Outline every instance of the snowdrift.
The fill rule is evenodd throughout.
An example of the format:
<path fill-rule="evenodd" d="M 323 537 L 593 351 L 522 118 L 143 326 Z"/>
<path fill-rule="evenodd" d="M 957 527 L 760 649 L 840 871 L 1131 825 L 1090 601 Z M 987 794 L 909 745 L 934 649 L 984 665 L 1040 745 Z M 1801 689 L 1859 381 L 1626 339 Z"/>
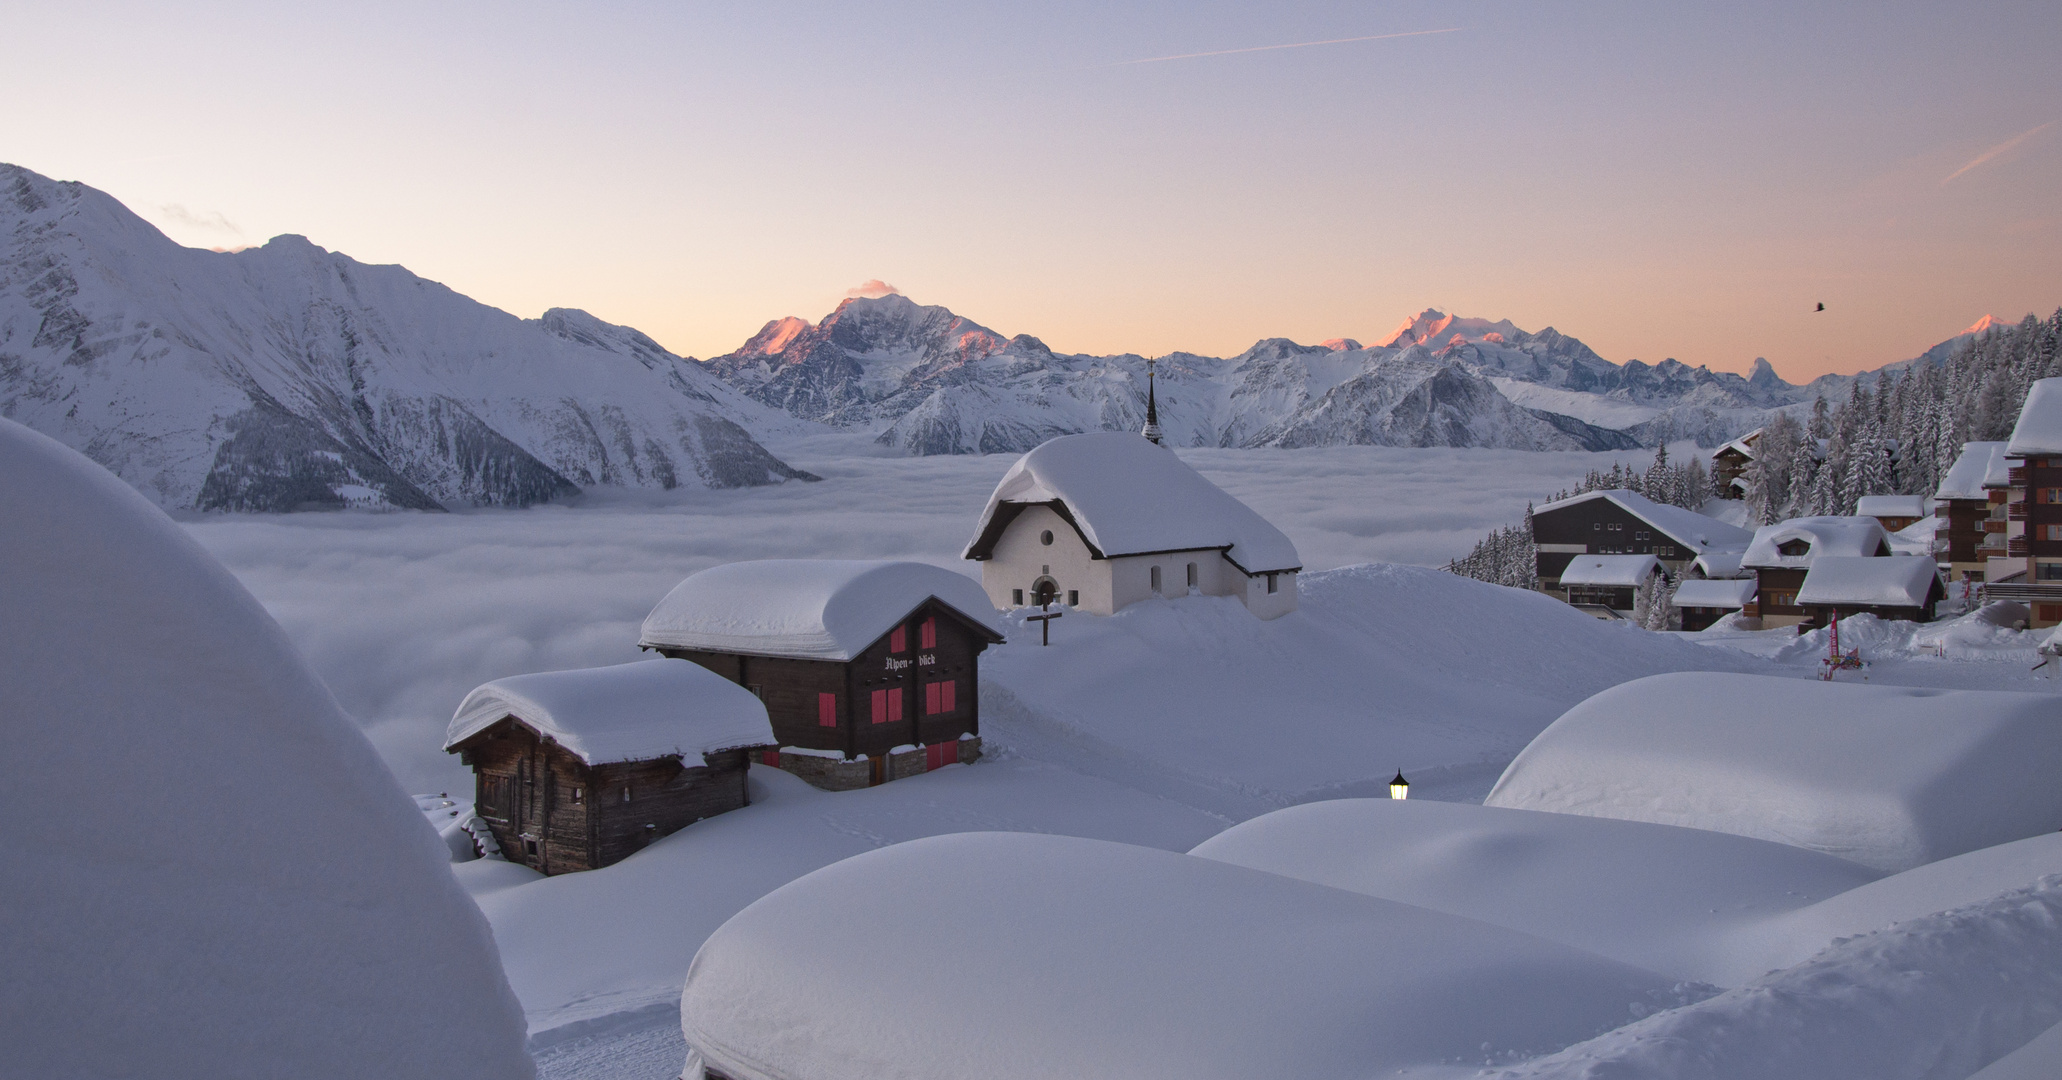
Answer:
<path fill-rule="evenodd" d="M 1193 849 L 1191 854 L 1480 920 L 1585 949 L 1676 978 L 1729 985 L 1767 969 L 1736 973 L 1725 935 L 1875 880 L 1878 875 L 1853 863 L 1795 847 L 1699 829 L 1455 803 L 1356 799 L 1312 803 L 1280 810 L 1236 825 Z"/>
<path fill-rule="evenodd" d="M 1562 945 L 1475 921 L 1190 856 L 1100 841 L 1010 833 L 965 833 L 905 843 L 848 859 L 772 892 L 724 924 L 704 945 L 688 973 L 681 1006 L 684 1036 L 705 1062 L 737 1080 L 841 1076 L 920 1078 L 1095 1076 L 1138 1078 L 1367 1077 L 1410 1066 L 1487 1061 L 1561 1046 L 1683 998 L 1671 980 Z M 854 947 L 866 935 L 879 947 Z"/>
<path fill-rule="evenodd" d="M 1486 800 L 1486 804 L 1703 828 L 1810 848 L 1890 873 L 2062 827 L 2062 715 L 2053 696 L 2021 693 L 1919 689 L 1708 673 L 1679 673 L 1648 677 L 1601 692 L 1568 711 L 1517 756 Z"/>
<path fill-rule="evenodd" d="M 0 603 L 0 809 L 7 823 L 7 871 L 0 880 L 0 1032 L 10 1075 L 42 1077 L 504 1078 L 529 1076 L 521 1019 L 484 919 L 452 881 L 446 851 L 368 745 L 256 601 L 188 536 L 135 491 L 76 452 L 10 421 L 0 420 L 0 564 L 8 568 Z"/>

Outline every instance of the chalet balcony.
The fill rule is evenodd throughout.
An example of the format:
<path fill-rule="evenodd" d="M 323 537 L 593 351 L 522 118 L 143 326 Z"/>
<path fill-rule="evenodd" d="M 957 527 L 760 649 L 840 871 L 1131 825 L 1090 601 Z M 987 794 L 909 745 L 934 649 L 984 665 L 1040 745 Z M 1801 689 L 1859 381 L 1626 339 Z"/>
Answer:
<path fill-rule="evenodd" d="M 2007 519 L 2017 521 L 2024 521 L 2028 519 L 2028 507 L 2025 499 L 2007 504 Z"/>
<path fill-rule="evenodd" d="M 2028 482 L 2028 471 L 2026 467 L 2021 466 L 2008 469 L 2008 483 L 2015 487 L 2025 487 Z"/>
<path fill-rule="evenodd" d="M 2000 518 L 1989 518 L 1979 523 L 1981 532 L 1986 533 L 2003 534 L 2006 530 L 2006 521 Z"/>
<path fill-rule="evenodd" d="M 2024 557 L 2029 554 L 2027 537 L 2023 536 L 2010 537 L 2007 543 L 2007 557 Z"/>
<path fill-rule="evenodd" d="M 1988 583 L 1982 586 L 1982 594 L 1985 601 L 2002 600 L 2037 601 L 2053 602 L 2062 601 L 2062 582 L 2014 583 Z"/>

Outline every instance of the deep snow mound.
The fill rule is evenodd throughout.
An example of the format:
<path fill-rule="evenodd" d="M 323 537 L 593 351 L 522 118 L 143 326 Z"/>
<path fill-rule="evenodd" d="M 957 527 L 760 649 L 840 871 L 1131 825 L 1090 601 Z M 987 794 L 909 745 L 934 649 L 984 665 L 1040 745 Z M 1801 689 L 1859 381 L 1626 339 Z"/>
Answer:
<path fill-rule="evenodd" d="M 521 1018 L 484 919 L 451 878 L 446 848 L 261 606 L 181 529 L 114 476 L 51 439 L 0 419 L 0 564 L 8 568 L 0 602 L 0 814 L 7 822 L 7 870 L 0 880 L 0 1034 L 10 1075 L 53 1077 L 521 1078 L 530 1074 Z"/>

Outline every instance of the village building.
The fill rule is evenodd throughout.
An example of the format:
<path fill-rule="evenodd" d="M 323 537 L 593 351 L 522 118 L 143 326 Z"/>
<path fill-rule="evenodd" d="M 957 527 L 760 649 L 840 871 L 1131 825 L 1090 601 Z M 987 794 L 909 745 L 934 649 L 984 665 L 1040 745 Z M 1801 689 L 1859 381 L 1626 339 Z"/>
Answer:
<path fill-rule="evenodd" d="M 1752 578 L 1751 572 L 1745 571 L 1742 565 L 1745 555 L 1745 549 L 1710 550 L 1694 559 L 1685 574 L 1686 578 L 1725 579 Z"/>
<path fill-rule="evenodd" d="M 1197 595 L 1234 597 L 1260 619 L 1277 618 L 1296 609 L 1300 557 L 1288 537 L 1250 508 L 1215 485 L 1166 448 L 1135 434 L 1107 432 L 1056 437 L 1027 453 L 1010 468 L 992 493 L 963 557 L 980 562 L 982 583 L 993 606 L 1005 609 L 1055 603 L 1105 616 L 1143 600 Z"/>
<path fill-rule="evenodd" d="M 1890 557 L 1892 553 L 1888 535 L 1876 519 L 1869 517 L 1822 516 L 1791 519 L 1759 528 L 1755 533 L 1743 559 L 1743 569 L 1755 573 L 1756 597 L 1742 612 L 1747 616 L 1758 617 L 1765 628 L 1800 625 L 1814 620 L 1814 614 L 1798 604 L 1798 594 L 1815 560 L 1822 556 Z"/>
<path fill-rule="evenodd" d="M 1626 618 L 1634 609 L 1640 587 L 1651 587 L 1662 572 L 1660 563 L 1653 554 L 1631 555 L 1574 555 L 1563 569 L 1559 580 L 1569 604 L 1600 618 Z"/>
<path fill-rule="evenodd" d="M 1699 631 L 1709 627 L 1721 619 L 1745 609 L 1755 599 L 1756 581 L 1752 578 L 1688 578 L 1679 583 L 1670 599 L 1670 604 L 1679 611 L 1682 631 Z"/>
<path fill-rule="evenodd" d="M 1712 456 L 1711 471 L 1715 487 L 1724 499 L 1744 499 L 1746 485 L 1743 475 L 1755 457 L 1754 448 L 1763 430 L 1758 428 L 1722 445 Z"/>
<path fill-rule="evenodd" d="M 549 875 L 606 867 L 695 821 L 744 806 L 750 750 L 774 741 L 765 709 L 754 695 L 695 665 L 673 660 L 648 660 L 618 666 L 520 675 L 483 684 L 464 698 L 448 728 L 444 747 L 476 772 L 475 812 L 486 824 L 504 857 Z"/>
<path fill-rule="evenodd" d="M 2006 503 L 2006 556 L 2012 568 L 2012 580 L 1997 572 L 1987 572 L 1985 598 L 2018 600 L 2029 604 L 2033 628 L 2062 624 L 2062 377 L 2037 380 L 2031 387 L 2005 451 L 2009 485 Z"/>
<path fill-rule="evenodd" d="M 1698 558 L 1719 553 L 1744 551 L 1752 537 L 1748 531 L 1682 508 L 1656 503 L 1630 490 L 1616 489 L 1589 492 L 1543 505 L 1533 512 L 1532 525 L 1539 589 L 1564 599 L 1569 599 L 1561 578 L 1570 561 L 1581 555 L 1652 555 L 1672 580 L 1680 578 Z"/>
<path fill-rule="evenodd" d="M 1865 495 L 1857 499 L 1856 515 L 1876 518 L 1887 532 L 1898 532 L 1931 515 L 1925 497 L 1914 495 Z"/>
<path fill-rule="evenodd" d="M 857 789 L 980 757 L 978 656 L 990 645 L 1004 641 L 1002 627 L 980 586 L 964 575 L 922 563 L 831 560 L 763 560 L 719 565 L 686 578 L 653 609 L 642 626 L 640 646 L 666 656 L 689 660 L 744 688 L 764 704 L 774 736 L 758 759 L 829 790 Z"/>
<path fill-rule="evenodd" d="M 1929 558 L 1907 556 L 1877 557 L 1824 555 L 1814 560 L 1797 592 L 1796 605 L 1808 613 L 1806 627 L 1826 626 L 1833 618 L 1867 613 L 1886 619 L 1930 621 L 1944 593 L 1936 564 Z"/>
<path fill-rule="evenodd" d="M 1949 584 L 1983 583 L 1986 579 L 1989 559 L 2006 557 L 2005 534 L 2010 469 L 2004 454 L 2007 443 L 1999 441 L 1967 442 L 1934 494 L 1936 516 L 1941 520 L 1935 535 L 1935 555 Z"/>

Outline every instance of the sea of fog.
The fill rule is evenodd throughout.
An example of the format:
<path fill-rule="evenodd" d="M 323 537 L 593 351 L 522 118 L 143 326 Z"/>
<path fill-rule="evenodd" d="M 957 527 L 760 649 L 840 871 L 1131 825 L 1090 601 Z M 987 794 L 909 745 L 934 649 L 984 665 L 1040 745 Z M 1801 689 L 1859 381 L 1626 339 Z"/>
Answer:
<path fill-rule="evenodd" d="M 445 724 L 462 695 L 483 681 L 518 673 L 630 661 L 644 614 L 681 578 L 711 565 L 743 559 L 811 557 L 909 558 L 978 573 L 959 557 L 990 491 L 1017 456 L 893 457 L 848 436 L 830 436 L 775 447 L 785 459 L 824 478 L 821 482 L 727 491 L 656 492 L 594 491 L 570 502 L 510 511 L 213 515 L 187 519 L 186 528 L 241 579 L 275 616 L 410 789 L 430 792 L 468 787 L 468 774 L 439 748 Z M 1439 565 L 1465 552 L 1488 529 L 1518 520 L 1525 507 L 1616 461 L 1645 465 L 1653 452 L 1584 453 L 1360 447 L 1295 450 L 1184 449 L 1181 457 L 1284 529 L 1311 571 L 1373 561 Z"/>

